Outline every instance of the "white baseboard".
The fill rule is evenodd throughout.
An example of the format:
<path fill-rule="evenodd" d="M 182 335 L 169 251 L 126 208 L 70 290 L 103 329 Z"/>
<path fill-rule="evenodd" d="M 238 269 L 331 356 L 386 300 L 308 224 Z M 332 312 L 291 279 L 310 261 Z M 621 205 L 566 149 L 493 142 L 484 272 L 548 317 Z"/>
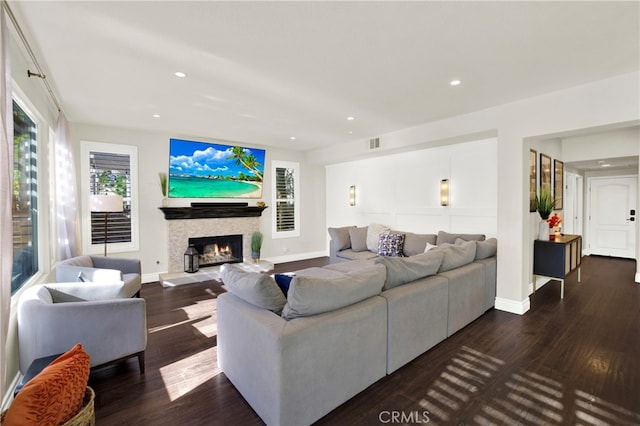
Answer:
<path fill-rule="evenodd" d="M 298 254 L 285 255 L 281 256 L 269 257 L 265 259 L 275 264 L 283 263 L 302 260 L 310 259 L 320 257 L 327 257 L 328 253 L 325 251 L 316 251 L 318 252 L 296 253 Z"/>
<path fill-rule="evenodd" d="M 143 284 L 145 283 L 156 282 L 160 280 L 159 278 L 160 274 L 166 273 L 166 271 L 162 272 L 145 274 L 141 274 L 141 280 Z"/>
<path fill-rule="evenodd" d="M 635 282 L 638 284 L 640 284 L 640 272 L 636 272 L 635 277 Z"/>
<path fill-rule="evenodd" d="M 525 314 L 530 308 L 530 301 L 528 297 L 524 300 L 520 301 L 517 301 L 509 299 L 500 298 L 496 297 L 495 302 L 495 309 L 507 312 L 516 314 L 521 315 Z"/>

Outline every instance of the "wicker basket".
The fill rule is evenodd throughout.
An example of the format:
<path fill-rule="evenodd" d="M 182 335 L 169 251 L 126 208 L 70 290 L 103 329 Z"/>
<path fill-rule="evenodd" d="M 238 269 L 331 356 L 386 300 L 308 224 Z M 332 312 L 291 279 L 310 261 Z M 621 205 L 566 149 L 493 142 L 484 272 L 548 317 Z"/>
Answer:
<path fill-rule="evenodd" d="M 63 426 L 95 426 L 95 416 L 94 405 L 95 393 L 91 387 L 87 386 L 84 395 L 82 408 L 80 410 L 75 416 L 63 424 Z M 0 415 L 0 423 L 4 424 L 5 412 L 4 410 Z"/>

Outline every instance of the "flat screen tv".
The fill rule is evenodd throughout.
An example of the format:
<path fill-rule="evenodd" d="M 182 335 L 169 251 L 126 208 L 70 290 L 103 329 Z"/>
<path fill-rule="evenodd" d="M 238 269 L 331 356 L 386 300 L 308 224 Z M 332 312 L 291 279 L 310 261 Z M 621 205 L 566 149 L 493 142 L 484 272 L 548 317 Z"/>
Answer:
<path fill-rule="evenodd" d="M 176 198 L 261 198 L 264 172 L 265 150 L 238 146 L 174 139 L 170 139 L 169 184 L 169 197 Z"/>

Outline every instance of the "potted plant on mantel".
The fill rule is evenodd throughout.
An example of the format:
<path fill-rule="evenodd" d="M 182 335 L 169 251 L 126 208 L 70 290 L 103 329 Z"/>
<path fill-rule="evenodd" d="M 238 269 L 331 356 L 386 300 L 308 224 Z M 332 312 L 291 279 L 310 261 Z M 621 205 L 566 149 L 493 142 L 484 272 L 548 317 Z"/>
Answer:
<path fill-rule="evenodd" d="M 251 256 L 254 262 L 260 262 L 260 255 L 261 247 L 263 240 L 263 234 L 259 231 L 254 231 L 251 236 Z"/>
<path fill-rule="evenodd" d="M 555 199 L 553 198 L 549 189 L 543 188 L 545 189 L 541 189 L 539 198 L 536 194 L 535 203 L 536 209 L 540 216 L 541 220 L 539 224 L 539 233 L 538 238 L 545 241 L 549 240 L 549 225 L 547 222 L 547 220 L 556 207 Z"/>
<path fill-rule="evenodd" d="M 167 182 L 168 184 L 168 178 L 167 173 L 162 172 L 158 173 L 161 187 L 161 191 L 163 196 L 162 203 L 162 207 L 167 207 L 168 205 L 167 191 L 168 187 Z"/>

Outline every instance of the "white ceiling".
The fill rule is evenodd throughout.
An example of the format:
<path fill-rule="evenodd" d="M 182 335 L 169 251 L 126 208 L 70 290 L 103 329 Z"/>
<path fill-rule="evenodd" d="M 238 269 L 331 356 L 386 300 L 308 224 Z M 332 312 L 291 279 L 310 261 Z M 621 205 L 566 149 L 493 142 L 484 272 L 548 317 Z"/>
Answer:
<path fill-rule="evenodd" d="M 176 136 L 190 136 L 306 150 L 376 136 L 399 129 L 633 71 L 639 70 L 640 34 L 639 2 L 169 2 L 9 2 L 70 121 L 167 132 Z M 457 88 L 448 84 L 454 77 L 463 81 Z M 188 74 L 186 79 L 173 76 L 178 69 Z"/>

